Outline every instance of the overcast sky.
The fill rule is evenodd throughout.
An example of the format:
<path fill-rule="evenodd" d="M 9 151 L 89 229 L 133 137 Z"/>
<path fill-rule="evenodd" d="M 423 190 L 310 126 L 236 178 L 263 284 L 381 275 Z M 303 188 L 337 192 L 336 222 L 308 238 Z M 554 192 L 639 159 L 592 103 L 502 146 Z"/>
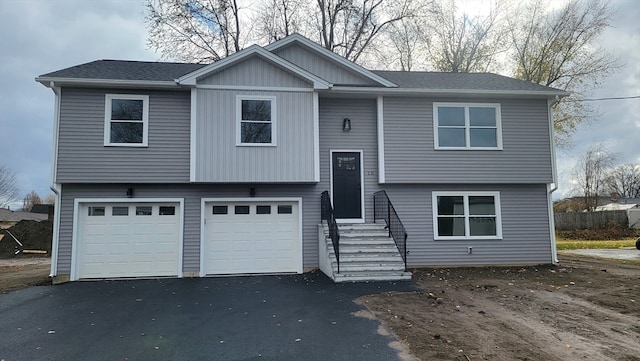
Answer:
<path fill-rule="evenodd" d="M 51 166 L 54 93 L 33 80 L 38 75 L 98 59 L 118 59 L 156 61 L 161 60 L 159 54 L 147 49 L 143 0 L 102 0 L 98 1 L 70 0 L 0 0 L 0 163 L 11 169 L 17 176 L 20 193 L 25 194 L 34 190 L 44 198 L 49 192 Z M 590 144 L 605 142 L 610 151 L 618 154 L 619 163 L 640 163 L 640 99 L 593 102 L 601 115 L 589 125 L 581 125 L 575 136 L 575 146 L 567 152 L 559 151 L 557 155 L 560 187 L 555 197 L 567 196 L 571 190 L 570 177 L 572 166 Z M 594 92 L 592 98 L 631 96 L 640 95 L 640 0 L 615 0 L 611 2 L 617 9 L 612 28 L 608 29 L 602 38 L 602 45 L 607 51 L 620 56 L 627 65 L 603 83 L 601 88 Z"/>

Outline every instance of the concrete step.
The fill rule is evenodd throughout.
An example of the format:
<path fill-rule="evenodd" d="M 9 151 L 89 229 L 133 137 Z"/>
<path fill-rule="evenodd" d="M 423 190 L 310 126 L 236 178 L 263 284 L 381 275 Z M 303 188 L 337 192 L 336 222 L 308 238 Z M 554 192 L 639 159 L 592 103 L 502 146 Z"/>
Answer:
<path fill-rule="evenodd" d="M 381 263 L 361 262 L 353 263 L 355 262 L 346 263 L 341 260 L 340 265 L 340 272 L 378 272 L 385 271 L 404 272 L 404 263 Z M 337 264 L 334 262 L 332 262 L 332 267 L 334 271 L 337 271 Z"/>
<path fill-rule="evenodd" d="M 396 252 L 341 252 L 340 257 L 341 261 L 349 259 L 360 260 L 364 260 L 362 259 L 377 261 L 383 260 L 395 261 L 399 259 L 402 260 L 402 257 Z M 334 252 L 329 252 L 329 257 L 335 257 Z"/>
<path fill-rule="evenodd" d="M 334 282 L 338 283 L 351 282 L 380 281 L 407 281 L 411 280 L 412 274 L 409 272 L 342 272 L 338 274 L 334 274 Z"/>

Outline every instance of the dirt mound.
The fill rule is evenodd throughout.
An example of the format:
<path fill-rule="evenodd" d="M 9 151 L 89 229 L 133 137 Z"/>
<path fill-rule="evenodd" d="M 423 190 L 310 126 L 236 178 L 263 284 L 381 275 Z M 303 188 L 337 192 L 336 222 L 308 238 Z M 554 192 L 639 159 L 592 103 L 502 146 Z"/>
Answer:
<path fill-rule="evenodd" d="M 0 243 L 0 258 L 30 257 L 35 256 L 43 256 L 43 254 L 25 254 L 21 250 L 43 250 L 47 252 L 46 257 L 51 255 L 53 229 L 52 220 L 40 221 L 22 220 L 7 230 L 14 235 L 23 246 L 18 245 L 11 236 L 2 231 L 4 236 Z M 21 251 L 16 254 L 19 249 Z"/>

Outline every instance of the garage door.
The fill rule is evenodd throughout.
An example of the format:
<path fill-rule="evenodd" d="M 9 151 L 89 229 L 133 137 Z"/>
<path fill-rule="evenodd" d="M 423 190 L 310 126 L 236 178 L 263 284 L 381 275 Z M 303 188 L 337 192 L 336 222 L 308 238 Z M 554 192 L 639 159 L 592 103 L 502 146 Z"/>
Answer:
<path fill-rule="evenodd" d="M 76 266 L 77 264 L 77 278 L 153 277 L 158 276 L 178 276 L 180 272 L 180 236 L 181 212 L 180 203 L 81 203 L 79 209 Z"/>
<path fill-rule="evenodd" d="M 276 201 L 246 202 L 208 202 L 205 206 L 205 236 L 203 274 L 240 274 L 298 272 L 302 271 L 302 258 L 299 215 L 300 210 L 297 202 L 280 202 Z"/>

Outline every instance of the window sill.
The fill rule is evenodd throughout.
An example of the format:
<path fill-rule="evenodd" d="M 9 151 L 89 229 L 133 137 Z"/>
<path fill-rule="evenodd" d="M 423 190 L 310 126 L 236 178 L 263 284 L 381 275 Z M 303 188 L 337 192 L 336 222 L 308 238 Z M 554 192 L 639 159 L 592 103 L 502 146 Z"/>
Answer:
<path fill-rule="evenodd" d="M 268 143 L 237 143 L 236 146 L 239 147 L 274 147 L 278 146 L 276 144 Z"/>
<path fill-rule="evenodd" d="M 140 148 L 144 148 L 149 146 L 146 144 L 126 143 L 114 143 L 112 144 L 104 144 L 104 147 L 125 147 Z"/>
<path fill-rule="evenodd" d="M 496 147 L 498 148 L 493 147 L 489 148 L 490 147 L 468 147 L 470 148 L 462 147 L 435 147 L 434 150 L 439 151 L 447 151 L 451 150 L 456 151 L 501 151 L 504 149 L 501 147 Z"/>
<path fill-rule="evenodd" d="M 473 241 L 492 240 L 501 240 L 504 238 L 496 236 L 492 236 L 490 237 L 434 237 L 434 241 Z"/>

